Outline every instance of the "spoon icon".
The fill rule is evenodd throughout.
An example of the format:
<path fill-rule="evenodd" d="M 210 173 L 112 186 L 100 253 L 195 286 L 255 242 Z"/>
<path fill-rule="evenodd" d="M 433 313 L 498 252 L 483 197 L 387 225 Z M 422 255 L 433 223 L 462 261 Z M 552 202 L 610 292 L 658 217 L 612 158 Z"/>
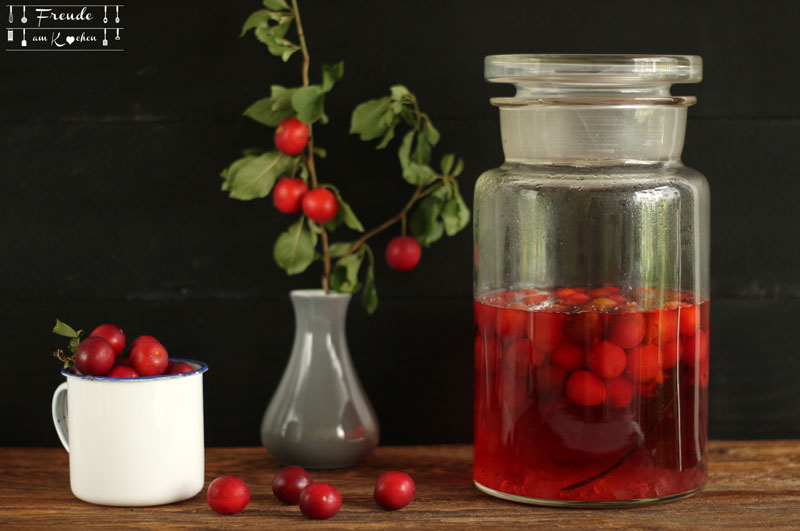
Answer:
<path fill-rule="evenodd" d="M 26 6 L 23 5 L 23 15 L 21 19 L 21 21 L 23 24 L 27 23 L 27 18 L 25 13 L 26 11 Z"/>
<path fill-rule="evenodd" d="M 9 23 L 13 23 L 13 6 L 9 5 Z"/>
<path fill-rule="evenodd" d="M 116 9 L 116 17 L 115 22 L 118 23 L 120 22 L 119 13 L 119 7 L 117 4 Z"/>
<path fill-rule="evenodd" d="M 107 15 L 107 6 L 104 6 L 104 17 L 103 22 L 106 23 L 108 22 Z"/>

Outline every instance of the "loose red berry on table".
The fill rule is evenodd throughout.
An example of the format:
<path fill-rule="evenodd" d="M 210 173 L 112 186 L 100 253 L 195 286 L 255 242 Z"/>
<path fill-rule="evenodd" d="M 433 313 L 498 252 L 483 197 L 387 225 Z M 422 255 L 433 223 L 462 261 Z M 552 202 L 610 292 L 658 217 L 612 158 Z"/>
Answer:
<path fill-rule="evenodd" d="M 127 378 L 136 378 L 140 376 L 132 367 L 123 365 L 116 365 L 105 375 L 106 377 Z"/>
<path fill-rule="evenodd" d="M 406 272 L 412 270 L 419 263 L 421 256 L 421 248 L 416 238 L 409 236 L 399 236 L 393 238 L 387 246 L 385 255 L 388 265 L 393 269 L 400 272 Z"/>
<path fill-rule="evenodd" d="M 624 350 L 615 344 L 608 341 L 603 341 L 592 347 L 587 357 L 587 364 L 591 371 L 598 376 L 608 379 L 617 377 L 625 370 L 627 362 L 627 357 Z"/>
<path fill-rule="evenodd" d="M 376 483 L 374 491 L 374 498 L 377 504 L 383 508 L 389 510 L 398 510 L 408 505 L 413 499 L 415 492 L 415 484 L 412 478 L 406 473 L 397 471 L 392 471 L 384 473 L 380 476 Z"/>
<path fill-rule="evenodd" d="M 658 346 L 654 345 L 642 345 L 630 350 L 628 355 L 626 372 L 632 381 L 637 382 L 648 382 L 657 378 L 661 372 L 661 368 L 659 364 L 660 355 Z"/>
<path fill-rule="evenodd" d="M 301 153 L 308 143 L 309 135 L 309 129 L 307 125 L 296 118 L 289 118 L 282 121 L 276 130 L 274 139 L 276 147 L 281 153 L 291 156 L 295 156 Z"/>
<path fill-rule="evenodd" d="M 116 355 L 122 353 L 125 347 L 126 339 L 122 329 L 115 325 L 111 324 L 102 324 L 93 330 L 90 335 L 91 336 L 101 337 L 108 341 L 114 349 Z"/>
<path fill-rule="evenodd" d="M 317 188 L 307 192 L 302 199 L 302 209 L 304 213 L 309 219 L 318 224 L 323 224 L 328 222 L 335 218 L 338 212 L 338 203 L 335 196 L 330 190 L 323 188 Z"/>
<path fill-rule="evenodd" d="M 341 508 L 342 500 L 340 493 L 332 485 L 325 483 L 313 483 L 302 490 L 299 500 L 299 507 L 303 515 L 312 519 L 328 519 L 336 515 Z"/>
<path fill-rule="evenodd" d="M 295 466 L 288 466 L 281 469 L 274 477 L 272 483 L 272 489 L 275 496 L 284 503 L 290 505 L 298 505 L 302 490 L 312 483 L 312 479 L 309 473 L 301 467 Z"/>
<path fill-rule="evenodd" d="M 144 340 L 139 342 L 131 349 L 129 358 L 132 366 L 141 376 L 153 376 L 163 374 L 167 367 L 169 361 L 167 350 L 159 343 L 155 341 Z"/>
<path fill-rule="evenodd" d="M 627 407 L 632 401 L 634 393 L 634 386 L 626 377 L 619 377 L 606 381 L 606 389 L 607 401 L 612 407 L 619 408 Z"/>
<path fill-rule="evenodd" d="M 170 374 L 176 374 L 192 372 L 196 369 L 186 362 L 180 361 L 169 361 L 163 374 L 169 375 Z"/>
<path fill-rule="evenodd" d="M 561 341 L 550 354 L 551 363 L 562 367 L 568 371 L 571 372 L 584 368 L 586 364 L 586 355 L 584 349 L 576 346 L 567 341 Z"/>
<path fill-rule="evenodd" d="M 603 380 L 591 372 L 580 370 L 572 373 L 567 380 L 566 389 L 567 397 L 574 403 L 585 406 L 594 406 L 604 402 L 606 395 L 606 388 Z"/>
<path fill-rule="evenodd" d="M 634 347 L 642 341 L 645 333 L 645 317 L 639 312 L 618 314 L 612 319 L 609 331 L 609 340 L 623 349 L 629 349 Z"/>
<path fill-rule="evenodd" d="M 207 497 L 209 505 L 215 512 L 222 514 L 234 514 L 242 511 L 248 504 L 250 500 L 250 491 L 246 483 L 237 477 L 233 476 L 224 476 L 215 479 L 209 485 L 207 492 Z"/>
<path fill-rule="evenodd" d="M 80 342 L 74 354 L 75 366 L 81 373 L 96 376 L 103 376 L 113 367 L 116 356 L 114 348 L 108 341 L 101 337 L 97 336 L 91 336 Z"/>
<path fill-rule="evenodd" d="M 309 190 L 308 186 L 303 179 L 285 177 L 278 180 L 273 191 L 273 202 L 277 209 L 285 214 L 296 214 L 302 211 L 302 200 L 304 196 Z"/>

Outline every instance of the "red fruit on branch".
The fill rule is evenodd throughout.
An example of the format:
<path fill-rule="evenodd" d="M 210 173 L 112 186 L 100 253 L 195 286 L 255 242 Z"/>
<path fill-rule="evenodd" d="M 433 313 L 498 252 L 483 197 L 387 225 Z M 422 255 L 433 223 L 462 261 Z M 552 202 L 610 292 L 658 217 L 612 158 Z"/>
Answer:
<path fill-rule="evenodd" d="M 101 337 L 110 343 L 113 348 L 117 356 L 124 351 L 126 339 L 122 329 L 115 325 L 111 324 L 102 324 L 93 330 L 90 335 L 91 336 Z"/>
<path fill-rule="evenodd" d="M 103 376 L 113 367 L 116 356 L 113 346 L 104 338 L 97 336 L 91 336 L 80 342 L 74 353 L 75 366 L 81 373 L 96 376 Z"/>
<path fill-rule="evenodd" d="M 329 484 L 325 483 L 313 483 L 302 490 L 299 500 L 299 507 L 303 515 L 312 519 L 328 519 L 336 515 L 341 507 L 342 499 L 339 491 Z"/>
<path fill-rule="evenodd" d="M 169 361 L 167 351 L 159 342 L 147 340 L 142 340 L 132 347 L 129 358 L 132 366 L 141 376 L 154 376 L 163 374 L 167 367 Z"/>
<path fill-rule="evenodd" d="M 209 484 L 207 492 L 207 497 L 209 505 L 215 512 L 222 514 L 234 514 L 240 512 L 249 504 L 250 498 L 250 491 L 246 483 L 237 477 L 233 476 L 224 476 L 215 479 Z"/>
<path fill-rule="evenodd" d="M 308 143 L 309 135 L 309 129 L 307 125 L 294 117 L 283 120 L 276 129 L 274 138 L 276 147 L 281 153 L 291 156 L 295 156 L 301 153 L 305 148 Z"/>
<path fill-rule="evenodd" d="M 278 180 L 273 191 L 273 200 L 274 204 L 278 210 L 285 214 L 298 214 L 302 209 L 302 202 L 303 198 L 309 189 L 305 181 L 299 178 L 293 178 L 285 177 Z"/>
<path fill-rule="evenodd" d="M 412 270 L 419 263 L 421 256 L 421 248 L 416 238 L 409 236 L 399 236 L 392 239 L 389 243 L 386 249 L 386 258 L 387 262 L 392 269 L 401 272 L 406 272 Z"/>
<path fill-rule="evenodd" d="M 301 467 L 295 466 L 288 466 L 281 469 L 274 477 L 272 483 L 272 489 L 275 496 L 284 503 L 290 505 L 297 505 L 303 490 L 312 483 L 312 479 L 309 473 Z"/>
<path fill-rule="evenodd" d="M 391 471 L 385 473 L 380 476 L 376 483 L 374 491 L 374 499 L 379 506 L 388 510 L 398 510 L 408 505 L 413 499 L 415 492 L 415 484 L 412 478 L 406 473 L 397 471 Z"/>
<path fill-rule="evenodd" d="M 302 199 L 302 208 L 303 212 L 309 219 L 318 224 L 323 224 L 329 222 L 337 215 L 339 207 L 335 196 L 330 190 L 323 188 L 317 188 L 307 192 Z"/>

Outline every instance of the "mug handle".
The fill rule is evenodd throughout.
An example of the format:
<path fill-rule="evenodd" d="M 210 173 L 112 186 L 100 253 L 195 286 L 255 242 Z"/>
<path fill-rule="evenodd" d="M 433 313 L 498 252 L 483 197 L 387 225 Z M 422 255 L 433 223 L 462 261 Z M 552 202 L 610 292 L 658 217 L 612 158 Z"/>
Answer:
<path fill-rule="evenodd" d="M 53 395 L 51 409 L 52 407 L 52 417 L 57 434 L 64 448 L 69 452 L 69 435 L 67 420 L 68 411 L 66 397 L 67 399 L 67 382 L 62 382 L 56 389 Z"/>

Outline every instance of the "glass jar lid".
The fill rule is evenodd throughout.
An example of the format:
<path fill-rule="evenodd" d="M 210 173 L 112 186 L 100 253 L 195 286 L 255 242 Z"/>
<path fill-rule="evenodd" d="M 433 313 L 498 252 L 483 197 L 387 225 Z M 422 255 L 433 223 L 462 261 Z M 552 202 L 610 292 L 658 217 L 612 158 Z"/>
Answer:
<path fill-rule="evenodd" d="M 489 82 L 516 83 L 536 82 L 573 84 L 604 85 L 651 83 L 696 83 L 702 81 L 702 60 L 700 56 L 684 55 L 649 55 L 627 54 L 602 55 L 588 54 L 513 54 L 487 56 L 485 60 L 485 77 Z"/>

